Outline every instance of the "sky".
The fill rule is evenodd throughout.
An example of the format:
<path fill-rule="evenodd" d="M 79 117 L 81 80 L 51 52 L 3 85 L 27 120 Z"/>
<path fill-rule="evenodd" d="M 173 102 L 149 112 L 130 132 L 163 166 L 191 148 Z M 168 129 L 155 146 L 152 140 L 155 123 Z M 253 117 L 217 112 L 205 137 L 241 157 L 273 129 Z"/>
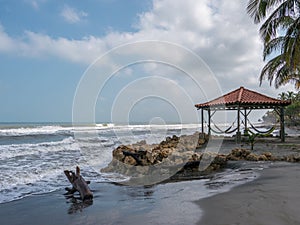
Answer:
<path fill-rule="evenodd" d="M 0 99 L 1 103 L 0 122 L 71 122 L 75 120 L 87 122 L 141 122 L 148 123 L 197 122 L 199 116 L 193 105 L 210 100 L 242 86 L 276 98 L 283 91 L 292 90 L 291 84 L 276 90 L 266 81 L 259 85 L 259 73 L 264 64 L 262 60 L 262 44 L 258 34 L 259 26 L 254 24 L 246 13 L 246 1 L 228 0 L 104 0 L 71 1 L 39 0 L 0 0 Z M 255 119 L 262 115 L 257 114 Z"/>

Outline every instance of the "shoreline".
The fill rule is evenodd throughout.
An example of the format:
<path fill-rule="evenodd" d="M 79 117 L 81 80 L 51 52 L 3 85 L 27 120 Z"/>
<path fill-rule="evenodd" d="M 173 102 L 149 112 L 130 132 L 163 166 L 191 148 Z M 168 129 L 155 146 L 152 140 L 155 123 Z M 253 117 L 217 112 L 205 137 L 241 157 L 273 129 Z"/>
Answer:
<path fill-rule="evenodd" d="M 143 224 L 203 224 L 207 225 L 244 224 L 300 224 L 300 219 L 296 211 L 300 206 L 299 190 L 300 178 L 300 163 L 293 163 L 265 161 L 231 161 L 243 165 L 239 173 L 222 173 L 222 171 L 215 171 L 220 181 L 214 180 L 214 173 L 203 180 L 195 179 L 177 180 L 160 184 L 146 186 L 123 186 L 101 181 L 92 183 L 90 187 L 94 193 L 94 199 L 93 204 L 88 205 L 74 199 L 68 199 L 62 194 L 66 192 L 62 189 L 49 193 L 29 196 L 15 201 L 0 204 L 0 223 L 9 225 L 28 224 L 35 225 L 42 224 L 46 225 L 55 224 L 138 224 L 143 220 Z M 277 157 L 293 154 L 300 154 L 300 137 L 287 137 L 288 142 L 282 143 L 277 139 L 266 139 L 262 138 L 258 140 L 252 152 L 256 154 L 261 154 L 268 151 Z M 249 148 L 247 143 L 238 144 L 231 138 L 225 138 L 219 152 L 225 155 L 235 148 Z M 254 180 L 247 175 L 250 170 L 260 174 Z M 234 165 L 228 169 L 236 169 L 240 165 Z M 213 189 L 220 184 L 220 190 Z M 259 166 L 267 163 L 267 167 Z"/>
<path fill-rule="evenodd" d="M 49 193 L 38 195 L 33 195 L 14 201 L 0 204 L 0 217 L 1 224 L 12 225 L 19 225 L 28 224 L 35 225 L 44 224 L 44 225 L 57 224 L 125 224 L 139 225 L 143 220 L 143 224 L 163 224 L 167 225 L 171 224 L 175 225 L 182 224 L 196 224 L 203 212 L 193 201 L 204 198 L 230 189 L 236 181 L 224 183 L 222 173 L 216 173 L 217 177 L 213 179 L 206 178 L 202 179 L 193 179 L 182 181 L 182 180 L 163 183 L 150 186 L 128 186 L 112 183 L 91 183 L 90 187 L 94 194 L 94 199 L 92 204 L 85 204 L 72 198 L 68 198 L 62 194 L 66 192 L 62 189 Z M 246 182 L 244 177 L 239 181 L 242 183 Z M 253 167 L 249 164 L 249 168 Z M 51 215 L 51 220 L 48 219 Z"/>
<path fill-rule="evenodd" d="M 218 194 L 195 202 L 203 211 L 203 215 L 197 224 L 214 225 L 229 225 L 238 224 L 255 225 L 260 224 L 287 225 L 300 224 L 300 218 L 299 210 L 300 206 L 300 193 L 299 189 L 300 183 L 300 164 L 294 163 L 284 163 L 276 162 L 271 166 L 261 171 L 260 176 L 256 179 L 247 183 L 234 187 L 228 192 Z"/>
<path fill-rule="evenodd" d="M 300 185 L 300 164 L 296 163 L 279 162 L 269 163 L 261 168 L 261 163 L 254 164 L 248 163 L 239 172 L 246 173 L 252 169 L 259 174 L 257 178 L 248 180 L 249 176 L 245 175 L 246 180 L 241 179 L 241 183 L 235 185 L 231 182 L 227 184 L 226 192 L 212 188 L 206 197 L 205 190 L 213 180 L 206 179 L 200 180 L 191 180 L 154 185 L 149 187 L 139 186 L 124 186 L 111 183 L 92 183 L 91 188 L 94 193 L 94 200 L 92 204 L 85 204 L 72 198 L 68 199 L 62 194 L 66 192 L 62 189 L 46 194 L 28 196 L 22 199 L 0 204 L 0 222 L 7 225 L 42 224 L 48 225 L 55 224 L 140 224 L 140 220 L 145 224 L 203 224 L 207 225 L 260 224 L 276 224 L 284 225 L 299 224 L 300 218 L 298 211 L 300 207 L 300 194 L 298 190 Z M 224 182 L 220 180 L 212 185 L 218 184 Z M 236 179 L 235 174 L 232 179 Z"/>

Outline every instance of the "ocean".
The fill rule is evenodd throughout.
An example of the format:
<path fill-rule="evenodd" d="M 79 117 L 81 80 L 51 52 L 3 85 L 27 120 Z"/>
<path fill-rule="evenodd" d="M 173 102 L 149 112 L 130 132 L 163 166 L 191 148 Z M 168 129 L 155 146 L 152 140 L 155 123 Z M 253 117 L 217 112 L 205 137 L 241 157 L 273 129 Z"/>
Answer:
<path fill-rule="evenodd" d="M 131 177 L 125 177 L 119 174 L 111 174 L 101 173 L 100 169 L 106 166 L 112 160 L 112 150 L 122 144 L 130 144 L 138 141 L 145 140 L 149 143 L 158 143 L 165 139 L 166 136 L 190 134 L 200 130 L 200 126 L 196 124 L 144 125 L 123 125 L 107 124 L 85 125 L 74 127 L 70 124 L 0 124 L 0 203 L 8 202 L 23 198 L 27 196 L 52 192 L 70 186 L 63 172 L 65 170 L 75 170 L 75 166 L 80 166 L 83 175 L 85 179 L 95 183 L 121 182 L 129 179 Z M 203 198 L 215 193 L 227 191 L 234 186 L 257 178 L 257 170 L 263 169 L 264 164 L 258 164 L 254 165 L 246 164 L 241 166 L 229 168 L 214 175 L 213 179 L 203 179 L 201 183 L 201 196 L 198 198 Z"/>

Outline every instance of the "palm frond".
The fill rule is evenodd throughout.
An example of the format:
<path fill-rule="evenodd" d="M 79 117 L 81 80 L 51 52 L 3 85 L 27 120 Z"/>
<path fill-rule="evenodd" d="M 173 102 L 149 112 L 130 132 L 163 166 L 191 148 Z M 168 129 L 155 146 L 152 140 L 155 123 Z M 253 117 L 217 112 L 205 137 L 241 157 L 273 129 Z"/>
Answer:
<path fill-rule="evenodd" d="M 285 64 L 283 60 L 282 62 L 282 57 L 280 54 L 269 61 L 264 67 L 261 72 L 260 79 L 259 77 L 260 83 L 261 86 L 263 80 L 265 79 L 269 80 L 271 86 L 273 81 L 276 76 L 278 70 L 279 71 Z"/>
<path fill-rule="evenodd" d="M 274 81 L 274 86 L 277 88 L 282 85 L 289 83 L 293 83 L 297 89 L 300 88 L 300 0 L 248 0 L 247 10 L 248 14 L 252 17 L 255 23 L 263 22 L 260 29 L 260 35 L 264 43 L 264 49 L 263 54 L 264 60 L 269 57 L 275 54 L 276 56 L 269 60 L 262 70 L 260 76 L 260 85 L 264 79 L 269 81 L 271 86 Z"/>
<path fill-rule="evenodd" d="M 282 37 L 275 38 L 273 39 L 264 46 L 263 59 L 266 60 L 266 57 L 270 55 L 274 52 L 277 52 L 279 50 L 281 51 L 282 50 L 285 39 L 285 37 L 281 36 Z"/>
<path fill-rule="evenodd" d="M 264 19 L 266 15 L 267 9 L 267 1 L 265 0 L 251 0 L 248 2 L 247 9 L 247 13 L 253 18 L 255 23 L 260 23 L 262 19 Z"/>
<path fill-rule="evenodd" d="M 278 2 L 282 2 L 277 8 L 273 10 L 266 20 L 262 25 L 260 29 L 260 34 L 262 39 L 266 42 L 275 37 L 276 37 L 278 29 L 281 28 L 289 27 L 290 23 L 292 23 L 291 10 L 291 8 L 294 8 L 294 4 L 291 4 L 296 0 L 289 0 L 287 1 L 275 1 Z"/>
<path fill-rule="evenodd" d="M 285 38 L 283 45 L 285 54 L 285 60 L 292 70 L 298 68 L 296 67 L 300 68 L 300 18 L 299 18 L 294 21 L 294 22 L 287 30 Z"/>
<path fill-rule="evenodd" d="M 278 71 L 276 73 L 276 77 L 274 81 L 275 88 L 279 88 L 281 86 L 286 84 L 290 82 L 291 77 L 287 68 L 284 64 L 281 68 L 278 68 Z"/>

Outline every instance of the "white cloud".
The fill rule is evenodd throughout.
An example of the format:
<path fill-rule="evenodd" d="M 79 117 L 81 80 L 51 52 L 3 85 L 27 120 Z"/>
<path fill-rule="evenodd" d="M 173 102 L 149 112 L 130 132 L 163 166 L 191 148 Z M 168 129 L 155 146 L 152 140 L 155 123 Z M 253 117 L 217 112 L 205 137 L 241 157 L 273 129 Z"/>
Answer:
<path fill-rule="evenodd" d="M 258 30 L 258 26 L 254 25 L 250 18 L 246 13 L 246 1 L 234 0 L 203 0 L 199 1 L 193 0 L 153 0 L 153 7 L 148 11 L 140 14 L 136 32 L 122 32 L 112 31 L 102 37 L 89 36 L 78 40 L 68 39 L 63 37 L 54 39 L 48 35 L 26 31 L 24 39 L 17 39 L 10 37 L 0 26 L 0 52 L 11 52 L 28 57 L 57 57 L 69 61 L 88 65 L 95 59 L 118 45 L 130 42 L 148 40 L 155 40 L 172 42 L 186 47 L 190 49 L 202 58 L 212 70 L 216 76 L 224 92 L 243 86 L 253 89 L 258 89 L 258 76 L 263 65 L 262 58 L 262 45 L 259 39 Z M 61 14 L 68 23 L 78 23 L 88 14 L 65 5 Z M 174 52 L 166 52 L 162 49 L 145 49 L 132 49 L 131 54 L 135 51 L 141 55 L 151 52 L 151 54 L 164 55 L 171 57 L 177 57 L 178 61 L 183 62 L 192 67 L 194 66 L 182 57 Z M 270 88 L 266 89 L 266 93 L 273 95 L 279 91 Z M 164 74 L 162 70 L 159 74 Z"/>
<path fill-rule="evenodd" d="M 79 11 L 74 8 L 71 7 L 67 5 L 66 4 L 61 13 L 61 15 L 64 19 L 67 22 L 72 24 L 80 22 L 83 18 L 88 16 L 88 14 L 87 13 L 83 11 Z"/>
<path fill-rule="evenodd" d="M 40 4 L 45 2 L 48 0 L 24 0 L 26 3 L 30 5 L 33 9 L 38 10 L 40 9 Z"/>
<path fill-rule="evenodd" d="M 8 52 L 8 53 L 13 51 L 15 50 L 14 43 L 15 45 L 15 41 L 10 37 L 9 36 L 5 31 L 2 25 L 0 23 L 0 52 Z"/>

